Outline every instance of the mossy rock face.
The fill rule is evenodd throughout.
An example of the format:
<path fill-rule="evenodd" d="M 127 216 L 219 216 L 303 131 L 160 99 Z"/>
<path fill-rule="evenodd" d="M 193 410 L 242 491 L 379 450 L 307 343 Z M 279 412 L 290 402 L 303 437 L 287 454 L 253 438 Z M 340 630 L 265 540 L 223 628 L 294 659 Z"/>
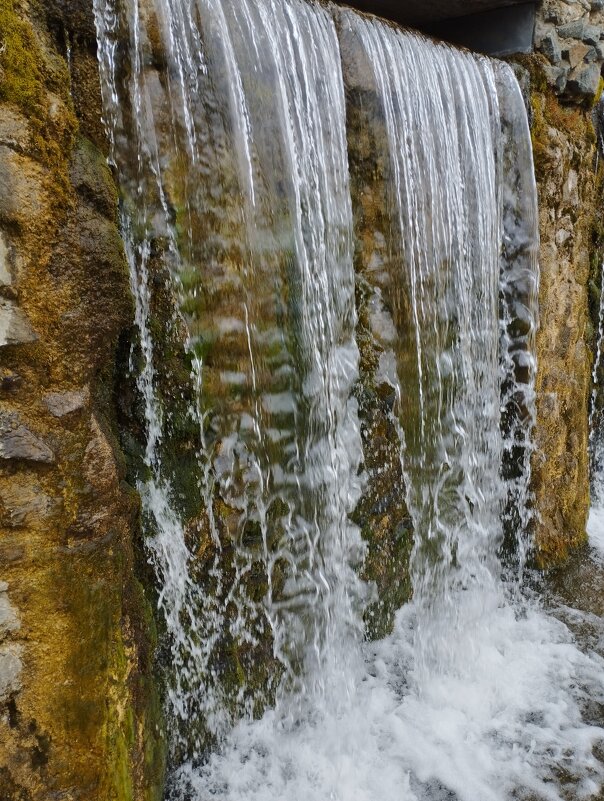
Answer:
<path fill-rule="evenodd" d="M 15 106 L 34 122 L 43 122 L 47 114 L 48 106 L 41 50 L 33 29 L 28 20 L 23 18 L 23 6 L 16 0 L 3 0 L 0 4 L 0 38 L 2 45 L 0 60 L 2 71 L 0 85 L 0 100 Z"/>
<path fill-rule="evenodd" d="M 535 433 L 536 449 L 532 464 L 533 487 L 538 518 L 536 537 L 536 561 L 544 567 L 566 559 L 570 549 L 584 542 L 589 500 L 588 429 L 591 367 L 595 349 L 602 250 L 601 213 L 604 184 L 604 170 L 601 159 L 596 163 L 596 140 L 591 109 L 562 102 L 547 84 L 545 73 L 547 63 L 541 55 L 514 57 L 530 75 L 529 99 L 534 157 L 539 196 L 541 248 L 540 253 L 540 327 L 537 333 L 537 424 Z"/>
<path fill-rule="evenodd" d="M 137 576 L 135 551 L 140 535 L 140 498 L 126 482 L 126 464 L 119 447 L 115 396 L 120 394 L 115 351 L 132 325 L 133 310 L 127 268 L 117 224 L 117 194 L 102 151 L 103 137 L 77 115 L 60 26 L 47 24 L 51 4 L 1 0 L 0 15 L 0 173 L 11 181 L 0 192 L 0 253 L 3 271 L 2 297 L 27 321 L 32 335 L 1 346 L 0 414 L 3 420 L 16 420 L 50 455 L 44 463 L 5 458 L 0 468 L 0 576 L 17 623 L 0 637 L 0 655 L 10 654 L 19 670 L 0 690 L 0 795 L 10 801 L 54 798 L 114 800 L 162 798 L 165 757 L 161 707 L 153 673 L 155 629 L 150 601 Z M 85 67 L 91 79 L 81 85 L 91 107 L 100 108 L 98 74 Z M 72 71 L 89 62 L 90 51 L 72 50 Z"/>

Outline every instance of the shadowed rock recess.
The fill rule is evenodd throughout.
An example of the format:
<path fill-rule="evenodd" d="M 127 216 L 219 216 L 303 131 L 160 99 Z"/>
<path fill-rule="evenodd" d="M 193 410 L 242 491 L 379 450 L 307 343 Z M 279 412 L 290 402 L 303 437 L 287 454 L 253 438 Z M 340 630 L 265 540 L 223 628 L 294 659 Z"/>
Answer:
<path fill-rule="evenodd" d="M 158 801 L 163 797 L 168 748 L 163 711 L 170 652 L 157 602 L 158 587 L 146 553 L 137 482 L 146 474 L 144 403 L 135 376 L 142 360 L 124 244 L 118 221 L 118 180 L 107 165 L 109 150 L 103 120 L 92 0 L 0 0 L 0 801 Z M 537 420 L 532 457 L 532 503 L 536 512 L 534 562 L 541 568 L 561 563 L 584 540 L 589 501 L 588 422 L 602 280 L 604 162 L 598 157 L 594 110 L 604 87 L 604 3 L 599 0 L 544 0 L 538 5 L 534 54 L 510 57 L 529 112 L 540 204 L 540 327 L 537 333 Z M 386 165 L 379 159 L 381 128 L 370 92 L 348 84 L 346 101 L 348 152 L 356 240 L 354 244 L 356 339 L 360 353 L 359 375 L 354 387 L 363 444 L 364 489 L 351 517 L 368 546 L 361 577 L 375 583 L 376 593 L 365 614 L 368 638 L 380 638 L 391 632 L 395 612 L 410 599 L 409 557 L 414 543 L 401 463 L 401 433 L 393 413 L 399 398 L 380 368 L 393 346 L 385 323 L 392 312 L 375 276 L 394 259 L 378 231 L 390 228 L 385 215 Z M 169 274 L 169 244 L 158 236 L 149 257 L 150 325 L 155 333 L 156 391 L 169 414 L 162 456 L 187 537 L 196 552 L 195 576 L 209 594 L 215 589 L 210 568 L 216 555 L 200 493 L 199 430 L 189 411 L 195 403 L 187 341 Z M 216 658 L 230 683 L 262 686 L 271 701 L 277 668 L 268 631 L 242 650 L 226 636 Z M 218 280 L 213 290 L 195 285 L 186 311 L 202 330 L 206 312 L 227 318 L 235 301 Z M 239 512 L 216 494 L 212 511 L 222 544 L 226 585 L 237 567 L 230 543 L 241 524 Z M 142 0 L 139 7 L 148 15 L 150 65 L 159 97 L 168 85 L 161 43 L 153 39 L 152 7 Z M 210 361 L 203 388 L 214 407 L 235 415 L 239 399 L 227 393 Z M 409 4 L 409 19 L 421 23 L 458 14 L 464 3 Z M 175 190 L 169 200 L 175 231 L 183 232 L 182 164 L 168 165 Z M 256 561 L 243 580 L 251 596 L 261 602 L 268 581 Z M 265 266 L 267 287 L 290 267 L 285 251 Z M 215 360 L 247 360 L 248 340 L 242 336 Z M 202 259 L 214 248 L 236 274 L 239 254 L 223 253 L 225 239 L 207 244 Z M 263 299 L 256 304 L 268 328 L 281 312 Z M 251 520 L 243 534 L 254 554 L 261 536 Z M 363 3 L 365 10 L 388 13 L 388 3 Z M 115 60 L 122 64 L 128 44 L 122 41 Z M 276 507 L 267 511 L 268 521 L 284 514 Z M 476 11 L 503 4 L 476 2 Z"/>

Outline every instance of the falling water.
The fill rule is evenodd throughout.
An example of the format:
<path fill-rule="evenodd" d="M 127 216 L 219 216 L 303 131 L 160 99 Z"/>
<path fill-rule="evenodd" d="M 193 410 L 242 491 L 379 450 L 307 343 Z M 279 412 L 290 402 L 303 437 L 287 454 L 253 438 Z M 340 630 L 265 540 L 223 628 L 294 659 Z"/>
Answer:
<path fill-rule="evenodd" d="M 604 265 L 601 265 L 600 294 L 599 303 L 598 326 L 594 364 L 592 374 L 592 388 L 589 421 L 589 438 L 591 497 L 592 504 L 588 524 L 590 539 L 599 550 L 604 554 L 604 417 L 602 387 L 602 381 L 604 370 Z M 597 133 L 597 159 L 604 157 L 604 100 L 601 99 L 594 110 L 594 120 Z"/>
<path fill-rule="evenodd" d="M 335 26 L 326 12 L 302 2 L 238 4 L 201 0 L 186 13 L 179 2 L 129 3 L 122 7 L 130 37 L 127 86 L 119 86 L 115 56 L 124 25 L 110 5 L 96 3 L 106 110 L 125 197 L 124 221 L 142 346 L 144 363 L 138 379 L 147 421 L 146 462 L 153 476 L 140 486 L 156 533 L 148 544 L 158 575 L 176 669 L 171 714 L 183 721 L 185 734 L 194 715 L 214 735 L 223 735 L 236 715 L 250 714 L 269 691 L 241 683 L 233 690 L 218 669 L 224 630 L 240 647 L 259 646 L 270 636 L 274 655 L 283 672 L 282 695 L 297 702 L 289 714 L 299 715 L 306 695 L 324 697 L 330 684 L 346 682 L 353 669 L 348 640 L 360 638 L 362 586 L 352 566 L 362 558 L 359 534 L 348 518 L 359 494 L 360 436 L 351 387 L 357 376 L 351 210 L 347 167 L 344 100 Z M 191 412 L 200 425 L 202 515 L 217 555 L 210 563 L 211 589 L 194 584 L 199 568 L 174 508 L 169 478 L 161 457 L 163 422 L 155 375 L 154 343 L 150 333 L 149 258 L 160 237 L 167 242 L 165 248 L 186 324 L 199 405 Z M 153 65 L 152 38 L 159 35 L 171 85 L 162 87 Z M 255 601 L 245 580 L 259 571 L 264 591 Z M 123 107 L 130 108 L 133 140 L 124 132 Z M 198 759 L 204 740 L 194 736 L 189 755 Z M 178 203 L 183 231 L 177 231 L 172 219 Z M 219 503 L 223 520 L 215 519 Z"/>
<path fill-rule="evenodd" d="M 516 80 L 507 66 L 441 45 L 332 5 L 298 0 L 95 0 L 105 117 L 122 191 L 122 220 L 140 340 L 130 359 L 144 410 L 145 448 L 139 482 L 171 656 L 167 682 L 172 741 L 171 798 L 314 801 L 478 801 L 589 797 L 603 777 L 591 748 L 604 734 L 581 718 L 582 692 L 604 700 L 600 662 L 579 653 L 567 628 L 519 590 L 530 535 L 530 439 L 534 418 L 534 345 L 537 268 L 536 196 L 526 113 Z M 363 642 L 363 608 L 372 591 L 357 576 L 364 549 L 350 516 L 363 490 L 362 449 L 353 387 L 358 378 L 353 259 L 354 238 L 366 233 L 353 213 L 349 170 L 358 144 L 349 123 L 360 109 L 366 116 L 363 145 L 379 165 L 362 190 L 370 194 L 379 174 L 386 225 L 370 235 L 385 244 L 388 262 L 373 271 L 394 335 L 397 411 L 405 442 L 401 456 L 416 539 L 411 566 L 415 599 L 399 612 L 393 634 L 375 645 Z M 170 457 L 170 432 L 183 402 L 191 432 L 190 517 L 183 514 Z M 191 372 L 174 396 L 162 385 L 163 336 L 184 343 Z M 158 294 L 168 308 L 169 332 L 156 333 Z M 513 533 L 514 570 L 503 559 L 509 529 Z"/>
<path fill-rule="evenodd" d="M 461 661 L 467 661 L 466 649 L 475 647 L 458 636 L 469 627 L 475 629 L 487 607 L 499 604 L 500 582 L 496 554 L 501 535 L 502 483 L 497 479 L 501 462 L 499 350 L 499 254 L 502 232 L 496 159 L 501 133 L 494 68 L 490 62 L 443 48 L 429 48 L 421 37 L 393 35 L 388 26 L 370 23 L 352 14 L 342 20 L 343 35 L 357 40 L 347 44 L 353 51 L 360 46 L 364 77 L 370 74 L 382 105 L 390 163 L 389 199 L 398 259 L 392 262 L 389 292 L 393 302 L 403 388 L 401 415 L 406 441 L 404 460 L 408 491 L 408 502 L 417 534 L 412 563 L 415 602 L 418 612 L 416 659 L 448 670 L 456 642 L 462 645 Z"/>

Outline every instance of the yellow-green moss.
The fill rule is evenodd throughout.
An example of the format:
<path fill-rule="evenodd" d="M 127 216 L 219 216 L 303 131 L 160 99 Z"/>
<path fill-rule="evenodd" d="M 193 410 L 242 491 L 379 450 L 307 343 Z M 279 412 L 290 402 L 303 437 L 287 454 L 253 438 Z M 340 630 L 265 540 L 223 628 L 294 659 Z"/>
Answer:
<path fill-rule="evenodd" d="M 53 206 L 58 210 L 69 205 L 67 168 L 77 124 L 72 105 L 69 87 L 69 75 L 66 67 L 60 59 L 56 63 L 45 58 L 38 41 L 37 35 L 18 0 L 0 0 L 0 101 L 15 107 L 27 118 L 31 134 L 32 153 L 51 170 Z M 65 104 L 63 109 L 51 108 L 49 91 L 54 93 Z"/>
<path fill-rule="evenodd" d="M 47 103 L 44 87 L 44 78 L 41 66 L 42 61 L 39 47 L 30 24 L 18 14 L 18 4 L 16 0 L 0 0 L 0 100 L 15 106 L 31 120 L 44 121 L 47 111 Z"/>

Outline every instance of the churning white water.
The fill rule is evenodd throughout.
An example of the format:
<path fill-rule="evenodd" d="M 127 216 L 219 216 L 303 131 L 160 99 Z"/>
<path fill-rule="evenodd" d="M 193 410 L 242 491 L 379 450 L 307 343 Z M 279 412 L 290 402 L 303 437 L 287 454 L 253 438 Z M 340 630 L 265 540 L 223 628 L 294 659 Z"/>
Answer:
<path fill-rule="evenodd" d="M 123 222 L 142 345 L 137 372 L 146 425 L 145 471 L 140 481 L 172 659 L 167 712 L 173 734 L 169 798 L 240 801 L 487 801 L 590 798 L 603 786 L 604 770 L 593 752 L 604 736 L 584 707 L 604 702 L 604 664 L 594 648 L 579 649 L 570 628 L 522 586 L 530 529 L 530 436 L 534 419 L 534 345 L 538 235 L 530 137 L 520 90 L 509 67 L 438 44 L 336 6 L 303 0 L 95 0 L 105 115 L 123 191 Z M 377 232 L 394 256 L 380 280 L 395 333 L 402 460 L 415 539 L 411 570 L 415 600 L 399 611 L 392 635 L 377 643 L 364 642 L 362 612 L 372 591 L 357 577 L 364 547 L 349 517 L 363 489 L 363 453 L 353 389 L 358 377 L 353 258 L 355 234 L 348 171 L 346 89 L 359 86 L 376 109 L 374 146 L 383 150 L 389 226 Z M 200 523 L 195 537 L 183 527 L 164 454 L 168 412 L 158 384 L 150 270 L 159 252 L 172 277 L 175 326 L 186 326 L 195 398 L 188 413 L 198 427 L 197 456 Z M 234 652 L 251 654 L 234 691 L 226 680 Z M 258 686 L 253 674 L 261 657 L 274 665 Z M 501 560 L 512 529 L 513 567 Z M 249 576 L 261 576 L 262 596 L 249 589 Z M 261 649 L 270 638 L 270 660 Z"/>

